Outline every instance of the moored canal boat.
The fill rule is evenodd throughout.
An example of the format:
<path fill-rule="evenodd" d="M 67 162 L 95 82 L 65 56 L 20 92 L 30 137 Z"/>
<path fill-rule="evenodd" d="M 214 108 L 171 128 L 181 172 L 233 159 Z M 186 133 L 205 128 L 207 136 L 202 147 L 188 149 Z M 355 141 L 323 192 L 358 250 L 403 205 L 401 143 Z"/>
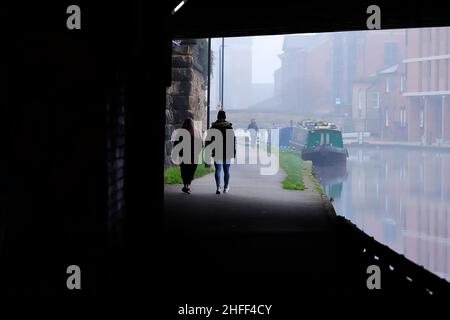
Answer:
<path fill-rule="evenodd" d="M 332 123 L 321 121 L 316 122 L 312 121 L 303 121 L 298 127 L 294 127 L 292 138 L 290 144 L 295 148 L 301 151 L 301 156 L 303 160 L 310 160 L 314 163 L 312 164 L 321 166 L 326 165 L 345 164 L 348 156 L 348 151 L 344 146 L 341 131 Z"/>

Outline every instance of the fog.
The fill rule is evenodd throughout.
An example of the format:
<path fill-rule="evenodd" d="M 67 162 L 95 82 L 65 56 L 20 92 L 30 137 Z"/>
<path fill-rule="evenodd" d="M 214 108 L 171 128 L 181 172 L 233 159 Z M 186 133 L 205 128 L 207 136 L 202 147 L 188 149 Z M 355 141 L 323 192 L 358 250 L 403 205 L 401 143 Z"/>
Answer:
<path fill-rule="evenodd" d="M 314 167 L 315 174 L 333 203 L 337 213 L 345 216 L 378 240 L 442 277 L 450 279 L 450 88 L 449 81 L 450 65 L 450 27 L 434 28 L 282 35 L 259 37 L 212 39 L 213 62 L 211 82 L 211 120 L 215 119 L 217 108 L 220 104 L 235 128 L 247 128 L 251 118 L 255 119 L 260 128 L 274 128 L 296 127 L 305 119 L 322 120 L 334 123 L 342 133 L 349 156 L 344 166 Z M 222 52 L 222 40 L 225 45 Z"/>
<path fill-rule="evenodd" d="M 406 109 L 409 104 L 418 104 L 422 110 L 426 106 L 415 101 L 421 92 L 444 92 L 448 91 L 448 39 L 448 28 L 425 28 L 420 29 L 300 34 L 233 38 L 224 38 L 224 64 L 223 86 L 221 82 L 222 62 L 222 38 L 212 39 L 213 63 L 211 83 L 211 105 L 213 110 L 223 101 L 224 110 L 257 114 L 274 112 L 287 116 L 279 126 L 288 124 L 290 119 L 296 121 L 298 117 L 325 119 L 336 122 L 344 132 L 366 131 L 377 137 L 391 135 L 391 140 L 406 139 L 406 133 L 384 131 L 382 123 L 399 123 L 402 127 L 406 127 Z M 416 115 L 419 121 L 426 116 L 419 110 Z M 407 62 L 408 60 L 423 57 L 426 61 Z M 425 57 L 439 57 L 430 61 Z M 440 102 L 432 101 L 438 108 Z M 437 96 L 433 95 L 432 100 L 437 100 Z M 262 116 L 261 121 L 268 125 Z"/>
<path fill-rule="evenodd" d="M 252 83 L 274 83 L 274 73 L 281 65 L 281 61 L 278 56 L 278 55 L 282 53 L 282 47 L 284 39 L 284 36 L 280 35 L 274 36 L 267 36 L 253 37 L 252 44 Z M 259 67 L 261 66 L 266 66 L 263 68 Z"/>

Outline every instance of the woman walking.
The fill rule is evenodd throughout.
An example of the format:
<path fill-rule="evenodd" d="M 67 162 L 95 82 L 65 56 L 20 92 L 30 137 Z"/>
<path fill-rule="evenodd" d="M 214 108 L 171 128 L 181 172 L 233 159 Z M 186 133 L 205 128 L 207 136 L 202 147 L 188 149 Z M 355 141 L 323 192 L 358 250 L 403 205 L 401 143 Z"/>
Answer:
<path fill-rule="evenodd" d="M 219 110 L 217 117 L 217 121 L 213 122 L 211 126 L 211 129 L 219 130 L 222 136 L 223 149 L 222 150 L 222 157 L 217 155 L 213 152 L 214 163 L 215 169 L 216 194 L 220 194 L 222 190 L 221 185 L 222 167 L 224 174 L 224 184 L 223 193 L 229 193 L 230 169 L 231 159 L 236 157 L 236 140 L 233 128 L 231 123 L 226 120 L 226 114 L 224 110 Z"/>
<path fill-rule="evenodd" d="M 183 122 L 182 128 L 188 131 L 191 140 L 190 143 L 190 150 L 186 150 L 190 153 L 190 161 L 180 163 L 180 167 L 181 175 L 183 182 L 183 187 L 181 191 L 187 194 L 191 193 L 190 189 L 191 185 L 197 166 L 199 162 L 199 156 L 202 146 L 202 141 L 201 136 L 197 129 L 195 128 L 193 120 L 190 117 Z M 182 138 L 175 143 L 176 144 L 181 143 Z M 183 151 L 181 151 L 180 156 L 184 158 Z"/>

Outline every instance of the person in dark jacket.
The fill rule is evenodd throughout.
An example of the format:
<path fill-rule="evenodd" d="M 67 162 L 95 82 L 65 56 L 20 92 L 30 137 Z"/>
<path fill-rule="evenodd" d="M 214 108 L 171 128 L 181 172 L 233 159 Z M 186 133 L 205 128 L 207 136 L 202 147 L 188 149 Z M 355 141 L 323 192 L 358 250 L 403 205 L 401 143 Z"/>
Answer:
<path fill-rule="evenodd" d="M 255 119 L 251 119 L 251 121 L 249 125 L 248 126 L 247 130 L 250 130 L 251 146 L 254 147 L 256 146 L 257 141 L 257 137 L 259 129 Z"/>
<path fill-rule="evenodd" d="M 247 130 L 253 129 L 253 131 L 254 129 L 257 133 L 259 129 L 255 119 L 251 119 L 251 121 L 249 125 L 248 126 Z"/>
<path fill-rule="evenodd" d="M 190 187 L 194 177 L 197 166 L 199 162 L 199 155 L 202 147 L 202 143 L 201 136 L 197 129 L 195 128 L 194 123 L 192 119 L 188 118 L 183 122 L 182 128 L 188 131 L 191 138 L 191 145 L 190 156 L 190 161 L 180 163 L 180 169 L 181 175 L 183 182 L 183 187 L 181 191 L 185 193 L 190 194 L 191 192 Z M 177 140 L 174 145 L 176 145 L 182 141 L 182 136 L 181 139 Z M 179 156 L 182 157 L 184 156 L 183 151 L 181 151 Z"/>
<path fill-rule="evenodd" d="M 231 159 L 236 157 L 236 140 L 235 136 L 234 131 L 230 122 L 226 121 L 226 114 L 224 110 L 219 110 L 217 117 L 217 121 L 213 122 L 210 129 L 216 129 L 220 131 L 222 135 L 223 143 L 223 151 L 221 156 L 213 152 L 212 157 L 214 158 L 215 174 L 216 190 L 216 194 L 220 194 L 222 190 L 221 188 L 222 168 L 224 172 L 224 187 L 223 192 L 228 194 L 230 185 L 230 169 Z M 232 141 L 227 141 L 227 139 L 232 139 Z"/>

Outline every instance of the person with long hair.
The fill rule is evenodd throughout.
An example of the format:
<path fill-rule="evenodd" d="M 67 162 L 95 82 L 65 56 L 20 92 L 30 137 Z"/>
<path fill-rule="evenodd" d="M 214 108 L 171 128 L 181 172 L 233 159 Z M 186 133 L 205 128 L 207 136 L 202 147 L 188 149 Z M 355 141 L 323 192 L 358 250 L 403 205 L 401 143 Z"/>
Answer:
<path fill-rule="evenodd" d="M 190 153 L 190 160 L 186 164 L 183 160 L 180 164 L 181 175 L 183 182 L 183 187 L 181 191 L 189 195 L 191 192 L 190 188 L 199 162 L 199 156 L 202 146 L 202 142 L 201 135 L 195 127 L 194 122 L 191 118 L 187 118 L 183 123 L 182 128 L 188 131 L 191 139 L 190 150 L 186 150 Z M 182 150 L 179 155 L 183 157 Z M 179 140 L 177 143 L 181 142 L 183 140 Z"/>

